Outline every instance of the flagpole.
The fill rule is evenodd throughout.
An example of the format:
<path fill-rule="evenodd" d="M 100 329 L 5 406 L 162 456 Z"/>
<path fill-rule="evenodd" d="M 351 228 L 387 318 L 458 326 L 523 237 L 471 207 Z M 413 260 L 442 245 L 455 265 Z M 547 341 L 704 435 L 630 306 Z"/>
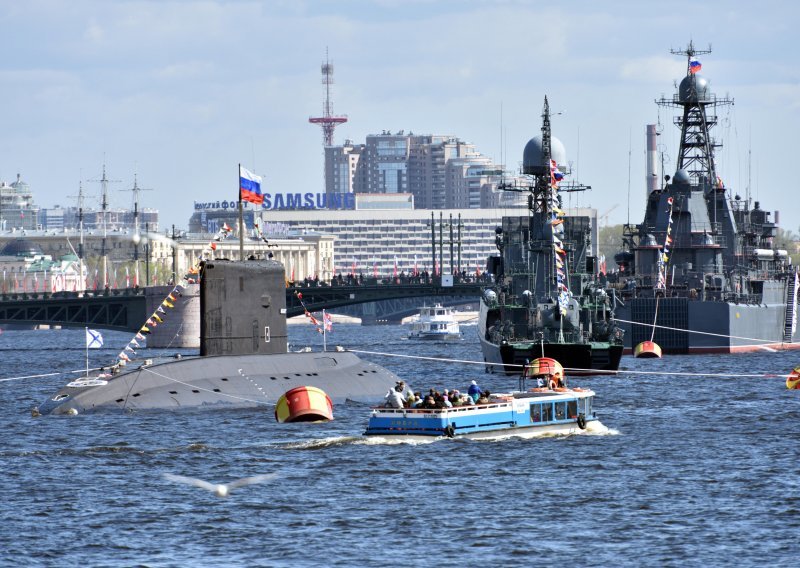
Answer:
<path fill-rule="evenodd" d="M 322 320 L 323 326 L 322 324 L 323 334 L 323 352 L 327 352 L 326 343 L 326 313 L 324 309 L 322 311 L 323 316 Z"/>
<path fill-rule="evenodd" d="M 240 261 L 244 261 L 244 234 L 243 211 L 242 195 L 241 186 L 241 165 L 239 162 L 239 178 L 237 182 L 239 186 L 239 191 L 238 193 L 239 197 L 238 201 L 239 223 L 239 237 Z"/>
<path fill-rule="evenodd" d="M 86 356 L 86 375 L 88 378 L 89 374 L 89 358 L 88 354 L 89 350 L 88 331 L 88 327 L 85 327 L 85 334 Z"/>

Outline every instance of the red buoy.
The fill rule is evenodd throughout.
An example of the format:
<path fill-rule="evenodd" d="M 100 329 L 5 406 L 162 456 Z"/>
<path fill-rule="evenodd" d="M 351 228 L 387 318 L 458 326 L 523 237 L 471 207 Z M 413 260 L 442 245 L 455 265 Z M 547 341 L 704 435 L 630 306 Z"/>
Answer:
<path fill-rule="evenodd" d="M 654 342 L 650 341 L 643 341 L 636 346 L 634 350 L 634 357 L 639 358 L 661 358 L 662 354 L 660 346 Z"/>
<path fill-rule="evenodd" d="M 276 404 L 275 415 L 277 422 L 288 422 L 328 421 L 333 419 L 333 405 L 327 394 L 319 388 L 311 386 L 302 386 L 291 389 L 282 395 Z"/>

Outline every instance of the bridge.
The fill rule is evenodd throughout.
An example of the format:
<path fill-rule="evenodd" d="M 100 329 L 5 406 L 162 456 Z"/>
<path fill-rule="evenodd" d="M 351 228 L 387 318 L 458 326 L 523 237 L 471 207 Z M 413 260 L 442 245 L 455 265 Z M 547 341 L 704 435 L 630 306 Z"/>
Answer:
<path fill-rule="evenodd" d="M 359 315 L 364 323 L 372 323 L 390 321 L 398 321 L 404 317 L 417 312 L 422 299 L 429 299 L 447 305 L 469 301 L 477 301 L 486 283 L 464 282 L 446 286 L 435 283 L 406 283 L 318 286 L 299 286 L 287 288 L 287 317 L 292 317 L 304 313 L 304 307 L 313 312 L 323 309 L 330 310 L 362 304 L 373 303 L 374 309 L 361 311 Z M 399 301 L 410 299 L 415 301 Z"/>
<path fill-rule="evenodd" d="M 67 327 L 87 327 L 136 332 L 173 287 L 156 287 L 99 291 L 42 293 L 0 294 L 0 324 L 29 325 L 45 325 Z M 485 283 L 456 283 L 449 287 L 435 283 L 392 283 L 292 286 L 286 288 L 286 316 L 291 317 L 303 314 L 306 308 L 310 311 L 329 310 L 366 303 L 379 302 L 373 311 L 375 321 L 393 321 L 414 312 L 419 303 L 403 304 L 398 300 L 430 298 L 445 305 L 478 298 Z"/>

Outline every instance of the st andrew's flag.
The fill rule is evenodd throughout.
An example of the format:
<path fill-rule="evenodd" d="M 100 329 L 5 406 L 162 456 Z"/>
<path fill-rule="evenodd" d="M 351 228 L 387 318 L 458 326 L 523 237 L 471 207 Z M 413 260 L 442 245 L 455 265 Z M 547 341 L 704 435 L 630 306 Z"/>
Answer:
<path fill-rule="evenodd" d="M 101 333 L 98 331 L 86 328 L 86 344 L 88 349 L 95 348 L 101 348 L 103 345 L 103 339 Z"/>

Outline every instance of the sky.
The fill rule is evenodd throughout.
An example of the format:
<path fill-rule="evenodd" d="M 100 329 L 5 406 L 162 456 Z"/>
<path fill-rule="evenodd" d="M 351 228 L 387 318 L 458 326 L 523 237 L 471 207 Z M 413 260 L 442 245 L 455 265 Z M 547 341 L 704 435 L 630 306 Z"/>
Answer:
<path fill-rule="evenodd" d="M 113 207 L 131 207 L 134 174 L 141 188 L 140 207 L 159 208 L 162 227 L 186 228 L 196 202 L 237 199 L 239 163 L 262 175 L 267 192 L 324 192 L 322 131 L 307 120 L 322 113 L 324 92 L 319 68 L 327 53 L 334 66 L 333 111 L 349 119 L 335 131 L 335 143 L 364 141 L 366 136 L 387 130 L 458 136 L 513 172 L 519 169 L 526 141 L 540 133 L 543 99 L 547 95 L 553 112 L 553 134 L 564 143 L 574 179 L 593 188 L 566 203 L 597 208 L 604 223 L 641 222 L 645 203 L 645 125 L 659 122 L 666 173 L 673 173 L 679 139 L 672 108 L 658 108 L 654 99 L 672 95 L 686 68 L 686 59 L 669 53 L 688 44 L 713 52 L 699 57 L 714 94 L 733 97 L 735 105 L 717 110 L 718 171 L 731 191 L 760 201 L 764 210 L 779 210 L 782 228 L 800 232 L 800 206 L 794 169 L 800 116 L 800 45 L 795 28 L 800 19 L 800 3 L 769 1 L 648 2 L 612 0 L 523 1 L 419 0 L 254 1 L 0 0 L 3 47 L 0 54 L 0 180 L 11 182 L 21 173 L 41 207 L 75 205 L 80 183 L 88 196 L 87 205 L 98 205 L 103 164 L 111 180 L 109 198 Z"/>

